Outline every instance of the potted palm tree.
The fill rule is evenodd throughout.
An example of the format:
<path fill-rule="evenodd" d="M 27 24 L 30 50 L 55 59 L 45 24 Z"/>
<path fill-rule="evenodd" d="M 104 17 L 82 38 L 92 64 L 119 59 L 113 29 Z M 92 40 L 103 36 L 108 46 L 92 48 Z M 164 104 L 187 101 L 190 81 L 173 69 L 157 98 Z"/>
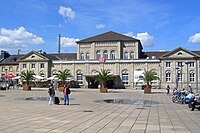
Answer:
<path fill-rule="evenodd" d="M 22 82 L 26 82 L 23 84 L 23 90 L 31 90 L 30 81 L 34 79 L 34 76 L 32 75 L 35 75 L 33 71 L 25 70 L 27 71 L 22 71 L 21 74 Z"/>
<path fill-rule="evenodd" d="M 145 84 L 144 89 L 144 93 L 151 93 L 151 86 L 152 88 L 151 84 L 153 80 L 159 80 L 159 78 L 156 73 L 157 72 L 152 71 L 154 70 L 147 71 L 145 68 L 144 74 L 143 72 L 144 76 L 142 76 L 142 80 L 143 79 Z"/>
<path fill-rule="evenodd" d="M 58 87 L 59 91 L 63 91 L 64 87 L 65 81 L 68 77 L 71 77 L 71 74 L 69 69 L 64 69 L 63 71 L 60 70 L 58 71 L 58 75 L 57 76 L 60 81 L 59 84 L 60 82 L 59 87 L 59 89 Z"/>
<path fill-rule="evenodd" d="M 99 82 L 100 86 L 100 92 L 104 93 L 107 92 L 106 84 L 107 82 L 108 81 L 113 79 L 112 73 L 111 75 L 109 70 L 102 69 L 104 70 L 99 71 L 97 76 L 95 78 L 95 82 Z"/>

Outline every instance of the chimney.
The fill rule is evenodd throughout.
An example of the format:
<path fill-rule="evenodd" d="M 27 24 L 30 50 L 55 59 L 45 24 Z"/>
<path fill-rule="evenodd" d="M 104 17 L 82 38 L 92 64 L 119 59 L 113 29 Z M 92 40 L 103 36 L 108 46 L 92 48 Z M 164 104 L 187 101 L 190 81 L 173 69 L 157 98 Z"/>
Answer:
<path fill-rule="evenodd" d="M 61 45 L 61 34 L 59 34 L 58 41 L 58 52 L 60 55 Z"/>

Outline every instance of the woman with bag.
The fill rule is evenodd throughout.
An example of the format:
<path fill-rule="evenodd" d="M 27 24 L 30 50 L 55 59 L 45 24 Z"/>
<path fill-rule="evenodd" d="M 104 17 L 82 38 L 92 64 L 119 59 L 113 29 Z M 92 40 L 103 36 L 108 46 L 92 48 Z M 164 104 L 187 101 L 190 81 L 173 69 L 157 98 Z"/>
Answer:
<path fill-rule="evenodd" d="M 68 82 L 70 83 L 66 86 L 65 84 L 63 92 L 64 96 L 64 105 L 69 105 L 69 94 L 71 93 L 70 89 L 71 85 L 71 82 Z"/>

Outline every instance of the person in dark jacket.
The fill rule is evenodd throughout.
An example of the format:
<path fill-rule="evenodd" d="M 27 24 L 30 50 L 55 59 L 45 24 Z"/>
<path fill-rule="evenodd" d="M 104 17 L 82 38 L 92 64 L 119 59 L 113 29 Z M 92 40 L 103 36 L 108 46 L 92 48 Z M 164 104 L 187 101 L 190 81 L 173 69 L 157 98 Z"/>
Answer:
<path fill-rule="evenodd" d="M 53 84 L 49 84 L 49 90 L 48 88 L 49 98 L 49 105 L 50 105 L 54 104 L 55 96 L 55 90 L 53 86 Z"/>

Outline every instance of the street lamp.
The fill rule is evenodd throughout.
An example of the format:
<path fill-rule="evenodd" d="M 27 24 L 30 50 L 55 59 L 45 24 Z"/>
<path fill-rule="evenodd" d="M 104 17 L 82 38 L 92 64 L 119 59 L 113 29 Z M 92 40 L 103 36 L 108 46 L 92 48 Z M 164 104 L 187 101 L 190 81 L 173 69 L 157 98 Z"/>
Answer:
<path fill-rule="evenodd" d="M 177 66 L 176 71 L 177 69 L 176 73 L 177 71 L 176 76 L 176 88 L 178 88 L 178 72 L 179 68 Z"/>
<path fill-rule="evenodd" d="M 186 61 L 185 63 L 187 66 L 187 88 L 189 86 L 189 82 L 188 75 L 188 65 L 191 63 Z"/>
<path fill-rule="evenodd" d="M 198 66 L 197 62 L 199 58 L 200 57 L 194 57 L 194 59 L 196 62 L 196 91 L 198 94 Z"/>

